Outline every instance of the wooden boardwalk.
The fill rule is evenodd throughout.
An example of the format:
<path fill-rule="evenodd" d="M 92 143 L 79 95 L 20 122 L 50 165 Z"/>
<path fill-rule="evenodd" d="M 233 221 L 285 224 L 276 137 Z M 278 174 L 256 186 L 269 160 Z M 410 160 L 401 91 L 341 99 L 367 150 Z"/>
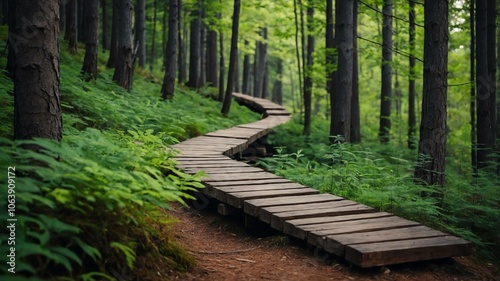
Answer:
<path fill-rule="evenodd" d="M 469 242 L 425 226 L 419 223 L 401 218 L 385 212 L 379 212 L 372 208 L 331 194 L 321 194 L 316 190 L 277 176 L 242 162 L 231 159 L 230 156 L 244 151 L 253 142 L 269 133 L 271 129 L 286 122 L 291 118 L 289 113 L 282 107 L 267 100 L 235 93 L 234 98 L 239 102 L 263 114 L 265 118 L 259 121 L 209 133 L 183 142 L 173 147 L 182 153 L 176 157 L 178 167 L 189 173 L 204 171 L 208 176 L 202 180 L 206 187 L 202 192 L 228 205 L 241 210 L 248 219 L 257 219 L 284 233 L 304 240 L 363 268 L 408 262 L 468 255 L 472 253 L 472 246 Z"/>

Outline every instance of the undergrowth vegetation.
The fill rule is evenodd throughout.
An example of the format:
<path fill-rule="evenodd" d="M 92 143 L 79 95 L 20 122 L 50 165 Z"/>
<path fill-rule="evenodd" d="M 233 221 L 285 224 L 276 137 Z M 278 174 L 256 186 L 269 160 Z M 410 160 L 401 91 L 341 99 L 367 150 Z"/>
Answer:
<path fill-rule="evenodd" d="M 328 125 L 326 121 L 316 119 L 310 137 L 301 136 L 302 126 L 296 117 L 290 122 L 281 126 L 268 139 L 271 145 L 277 147 L 277 153 L 272 157 L 262 159 L 259 164 L 274 173 L 307 186 L 317 188 L 322 192 L 335 194 L 409 219 L 418 221 L 427 225 L 459 236 L 474 243 L 482 256 L 492 258 L 500 256 L 500 236 L 497 231 L 500 227 L 500 211 L 499 207 L 500 189 L 500 179 L 492 173 L 482 172 L 475 176 L 463 172 L 463 167 L 457 165 L 454 159 L 449 159 L 447 170 L 447 186 L 443 188 L 418 184 L 412 176 L 416 164 L 417 152 L 395 144 L 386 145 L 370 142 L 359 144 L 351 144 L 337 143 L 332 145 L 328 144 Z M 431 196 L 422 196 L 422 194 L 432 194 L 439 191 L 444 194 L 442 202 Z"/>
<path fill-rule="evenodd" d="M 203 187 L 199 180 L 199 175 L 188 175 L 176 169 L 173 157 L 177 153 L 169 148 L 172 144 L 211 131 L 259 119 L 258 115 L 234 103 L 228 119 L 219 114 L 220 104 L 186 89 L 179 89 L 172 100 L 160 101 L 161 79 L 141 70 L 137 70 L 132 92 L 127 93 L 111 80 L 112 72 L 103 66 L 104 55 L 100 54 L 100 73 L 97 81 L 85 82 L 80 75 L 82 54 L 71 55 L 61 52 L 61 92 L 63 112 L 63 139 L 61 143 L 40 139 L 28 141 L 13 141 L 13 84 L 4 72 L 0 73 L 0 156 L 2 163 L 1 183 L 7 184 L 7 166 L 15 167 L 16 223 L 15 245 L 7 243 L 9 233 L 0 233 L 1 253 L 8 253 L 10 247 L 15 247 L 16 275 L 5 272 L 7 266 L 2 266 L 0 280 L 62 280 L 121 280 L 165 278 L 170 270 L 184 270 L 193 265 L 194 259 L 176 243 L 171 230 L 173 220 L 166 212 L 170 201 L 184 203 L 191 198 L 190 192 Z M 7 210 L 7 201 L 0 200 L 0 209 Z M 1 221 L 7 221 L 7 211 L 0 214 Z M 0 58 L 0 68 L 5 69 L 5 58 Z M 38 147 L 37 153 L 25 148 Z M 2 255 L 2 264 L 6 264 L 6 255 Z"/>

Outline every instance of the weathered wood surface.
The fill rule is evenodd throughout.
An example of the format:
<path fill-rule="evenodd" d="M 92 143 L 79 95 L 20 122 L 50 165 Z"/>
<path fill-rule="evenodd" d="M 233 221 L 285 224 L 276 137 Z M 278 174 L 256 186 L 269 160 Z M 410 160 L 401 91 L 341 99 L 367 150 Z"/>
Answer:
<path fill-rule="evenodd" d="M 225 215 L 244 213 L 246 226 L 266 224 L 286 234 L 305 240 L 311 244 L 343 258 L 352 263 L 361 267 L 369 267 L 471 254 L 473 248 L 469 242 L 432 229 L 413 221 L 403 219 L 386 212 L 378 212 L 373 208 L 330 194 L 321 194 L 316 190 L 266 172 L 245 163 L 233 160 L 231 156 L 246 150 L 250 144 L 269 133 L 273 128 L 290 120 L 290 114 L 283 107 L 266 100 L 234 92 L 233 96 L 236 101 L 262 114 L 265 118 L 255 122 L 213 132 L 181 142 L 172 147 L 180 153 L 175 157 L 178 167 L 191 174 L 202 172 L 205 176 L 201 177 L 206 187 L 202 192 L 220 201 L 219 212 Z"/>

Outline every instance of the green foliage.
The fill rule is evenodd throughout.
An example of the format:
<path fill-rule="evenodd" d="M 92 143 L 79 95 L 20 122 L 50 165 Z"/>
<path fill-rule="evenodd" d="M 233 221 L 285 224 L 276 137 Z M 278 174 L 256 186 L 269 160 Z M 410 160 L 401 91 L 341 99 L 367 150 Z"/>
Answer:
<path fill-rule="evenodd" d="M 418 221 L 425 224 L 459 236 L 474 243 L 481 253 L 490 257 L 500 254 L 498 229 L 500 229 L 500 212 L 498 205 L 500 179 L 495 175 L 483 172 L 476 177 L 469 176 L 462 171 L 461 166 L 455 164 L 454 159 L 448 159 L 447 178 L 447 186 L 443 188 L 418 184 L 413 178 L 416 156 L 415 152 L 396 145 L 389 146 L 370 143 L 358 144 L 337 143 L 330 145 L 326 144 L 327 127 L 318 120 L 313 125 L 310 139 L 300 135 L 302 128 L 295 117 L 293 121 L 280 127 L 274 135 L 270 136 L 269 140 L 274 146 L 278 146 L 277 154 L 270 158 L 261 159 L 260 165 L 279 175 L 326 193 L 330 193 L 374 207 L 382 211 L 390 212 L 405 218 Z M 431 196 L 421 196 L 425 194 L 432 194 L 443 192 L 442 202 Z"/>

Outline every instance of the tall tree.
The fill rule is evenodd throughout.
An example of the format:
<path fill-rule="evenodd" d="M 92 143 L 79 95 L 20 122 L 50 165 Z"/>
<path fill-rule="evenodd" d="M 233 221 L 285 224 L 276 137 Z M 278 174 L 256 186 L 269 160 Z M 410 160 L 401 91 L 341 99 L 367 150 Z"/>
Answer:
<path fill-rule="evenodd" d="M 179 4 L 178 13 L 178 67 L 178 82 L 180 83 L 184 83 L 186 78 L 186 70 L 185 53 L 184 49 L 186 44 L 184 44 L 183 40 L 185 40 L 186 35 L 185 37 L 186 32 L 183 31 L 184 24 L 183 23 L 183 18 L 184 18 L 182 14 L 183 8 L 182 1 L 178 0 L 178 6 Z"/>
<path fill-rule="evenodd" d="M 470 89 L 470 111 L 471 139 L 471 164 L 475 174 L 477 171 L 477 153 L 476 114 L 476 87 L 474 82 Z M 475 0 L 470 0 L 469 14 L 470 28 L 470 58 L 469 56 L 470 64 L 470 81 L 475 81 L 475 17 Z"/>
<path fill-rule="evenodd" d="M 104 53 L 104 50 L 108 49 L 108 43 L 109 45 L 108 38 L 108 18 L 107 5 L 107 1 L 105 0 L 100 0 L 102 12 L 102 49 Z"/>
<path fill-rule="evenodd" d="M 85 28 L 85 38 L 86 50 L 82 69 L 82 73 L 88 75 L 87 79 L 96 79 L 98 71 L 97 67 L 98 45 L 99 16 L 99 0 L 87 0 L 86 4 L 84 8 L 84 13 L 86 25 Z"/>
<path fill-rule="evenodd" d="M 415 53 L 415 43 L 416 45 L 415 36 L 416 32 L 415 31 L 416 26 L 415 21 L 416 20 L 415 13 L 415 0 L 409 0 L 409 48 L 410 52 L 409 59 L 409 68 L 408 105 L 408 146 L 411 150 L 416 148 L 416 142 L 415 138 L 416 132 L 416 126 L 415 103 L 415 78 L 416 74 L 415 69 L 416 64 Z"/>
<path fill-rule="evenodd" d="M 246 53 L 245 54 L 243 60 L 242 89 L 242 93 L 247 94 L 249 94 L 250 74 L 250 54 Z M 244 45 L 245 43 L 245 48 L 247 48 L 249 44 L 248 40 L 245 39 Z"/>
<path fill-rule="evenodd" d="M 213 20 L 212 23 L 208 30 L 206 44 L 206 69 L 205 67 L 207 82 L 211 87 L 218 87 L 218 76 L 217 67 L 218 63 L 217 56 L 217 47 L 218 43 L 217 38 L 217 32 L 215 28 Z"/>
<path fill-rule="evenodd" d="M 185 84 L 189 87 L 196 89 L 201 86 L 201 52 L 200 54 L 201 46 L 201 0 L 197 0 L 191 12 L 190 33 L 190 45 L 189 50 L 190 54 L 189 61 L 189 81 Z"/>
<path fill-rule="evenodd" d="M 16 0 L 8 0 L 8 18 L 9 36 L 8 53 L 6 69 L 7 72 L 10 77 L 13 77 L 14 75 L 15 56 L 17 51 L 15 46 L 18 44 L 16 36 L 14 30 L 16 27 Z"/>
<path fill-rule="evenodd" d="M 350 108 L 351 110 L 353 67 L 353 0 L 347 0 L 345 1 L 336 1 L 335 5 L 336 31 L 338 46 L 338 66 L 337 71 L 338 83 L 335 88 L 332 104 L 332 118 L 330 134 L 332 136 L 340 135 L 346 142 L 350 142 L 350 135 L 351 117 Z"/>
<path fill-rule="evenodd" d="M 175 81 L 177 66 L 176 58 L 177 58 L 177 48 L 178 8 L 179 10 L 178 0 L 169 0 L 169 23 L 168 38 L 165 57 L 165 73 L 164 80 L 162 88 L 162 98 L 164 99 L 173 97 L 174 93 L 175 85 Z"/>
<path fill-rule="evenodd" d="M 232 25 L 232 32 L 230 54 L 230 60 L 229 64 L 227 84 L 223 105 L 221 112 L 225 117 L 229 113 L 232 97 L 232 92 L 234 85 L 234 78 L 236 65 L 236 61 L 238 58 L 238 38 L 239 24 L 240 4 L 240 0 L 234 0 L 234 7 Z"/>
<path fill-rule="evenodd" d="M 283 102 L 283 85 L 282 81 L 283 77 L 283 61 L 282 59 L 278 59 L 277 68 L 277 73 L 276 78 L 273 85 L 272 94 L 272 101 L 276 103 L 281 105 Z"/>
<path fill-rule="evenodd" d="M 382 57 L 382 74 L 381 97 L 380 118 L 379 135 L 381 143 L 387 143 L 389 140 L 389 134 L 391 127 L 391 121 L 390 117 L 391 113 L 392 95 L 392 65 L 391 67 L 392 59 L 392 34 L 393 30 L 392 25 L 392 0 L 384 0 L 383 11 L 383 21 L 382 36 L 383 40 Z"/>
<path fill-rule="evenodd" d="M 477 144 L 478 148 L 477 153 L 478 168 L 482 168 L 487 166 L 492 152 L 493 144 L 493 133 L 491 105 L 491 88 L 489 76 L 488 57 L 489 51 L 483 51 L 488 49 L 488 23 L 487 19 L 488 13 L 487 1 L 476 1 L 476 54 L 476 80 L 477 92 L 476 96 L 477 116 Z"/>
<path fill-rule="evenodd" d="M 353 77 L 352 86 L 353 84 L 351 103 L 351 125 L 350 138 L 351 142 L 356 143 L 361 142 L 360 113 L 359 104 L 359 81 L 358 60 L 357 33 L 358 25 L 357 21 L 358 17 L 358 0 L 354 0 L 353 3 Z"/>
<path fill-rule="evenodd" d="M 49 138 L 58 141 L 62 139 L 62 118 L 59 87 L 60 79 L 58 38 L 59 34 L 59 5 L 57 0 L 38 1 L 22 0 L 17 0 L 15 18 L 24 19 L 22 24 L 17 24 L 12 31 L 18 38 L 22 38 L 16 46 L 14 66 L 14 139 Z"/>
<path fill-rule="evenodd" d="M 266 68 L 267 54 L 267 27 L 262 27 L 259 33 L 261 38 L 256 43 L 255 65 L 254 80 L 254 89 L 253 96 L 259 98 L 263 96 L 263 89 L 265 73 Z"/>
<path fill-rule="evenodd" d="M 332 113 L 335 109 L 334 107 L 335 86 L 337 83 L 336 58 L 335 53 L 336 44 L 334 36 L 333 4 L 333 0 L 326 0 L 326 17 L 325 40 L 325 45 L 326 79 L 326 86 L 329 98 L 330 109 L 330 136 L 334 135 L 333 134 L 333 125 L 335 121 Z M 334 138 L 329 138 L 330 142 L 334 142 Z"/>
<path fill-rule="evenodd" d="M 156 39 L 156 34 L 157 14 L 157 0 L 154 0 L 153 5 L 153 22 L 152 41 L 151 47 L 150 64 L 150 71 L 154 70 L 153 69 L 153 66 L 156 58 L 155 51 L 156 51 L 155 47 L 156 47 L 155 43 Z"/>
<path fill-rule="evenodd" d="M 311 119 L 312 89 L 313 85 L 312 76 L 312 69 L 314 61 L 313 56 L 315 40 L 314 35 L 314 27 L 313 23 L 314 13 L 314 9 L 312 1 L 309 0 L 307 10 L 307 48 L 306 63 L 304 69 L 304 121 L 303 134 L 307 136 L 310 135 L 311 125 Z"/>
<path fill-rule="evenodd" d="M 86 23 L 85 22 L 84 9 L 85 3 L 83 3 L 87 1 L 81 0 L 77 2 L 77 40 L 83 42 L 85 39 L 85 27 Z"/>
<path fill-rule="evenodd" d="M 448 59 L 448 0 L 425 1 L 424 24 L 425 24 L 424 39 L 424 67 L 423 86 L 422 115 L 420 127 L 420 137 L 418 150 L 420 159 L 419 163 L 415 171 L 415 177 L 420 179 L 430 185 L 445 185 L 445 173 L 446 133 L 447 91 L 447 81 L 448 71 L 447 67 Z"/>
<path fill-rule="evenodd" d="M 218 100 L 222 102 L 224 99 L 224 74 L 225 70 L 224 55 L 224 44 L 223 46 L 224 39 L 223 35 L 222 30 L 220 30 L 219 41 L 219 81 L 218 96 Z"/>
<path fill-rule="evenodd" d="M 136 32 L 136 42 L 138 42 L 138 48 L 137 55 L 140 67 L 144 69 L 146 62 L 146 0 L 136 0 L 136 10 L 135 8 L 136 16 L 135 20 L 136 26 L 135 30 Z"/>
<path fill-rule="evenodd" d="M 113 7 L 112 12 L 112 21 L 111 34 L 110 45 L 109 49 L 110 51 L 107 64 L 105 65 L 109 68 L 111 68 L 115 67 L 116 63 L 116 59 L 118 54 L 118 45 L 119 27 L 120 29 L 119 22 L 119 10 L 118 6 L 119 0 L 112 0 Z"/>
<path fill-rule="evenodd" d="M 112 79 L 119 85 L 128 91 L 131 87 L 132 69 L 132 44 L 131 40 L 132 20 L 131 22 L 132 7 L 131 0 L 116 0 L 118 3 L 117 7 L 119 28 L 117 46 L 117 56 L 115 64 L 115 71 Z"/>
<path fill-rule="evenodd" d="M 77 27 L 78 19 L 77 21 L 78 9 L 78 5 L 77 0 L 69 0 L 67 4 L 66 11 L 66 25 L 67 23 L 66 30 L 65 39 L 68 40 L 68 46 L 69 52 L 73 54 L 77 52 L 78 48 L 77 43 L 77 34 L 78 30 Z"/>
<path fill-rule="evenodd" d="M 491 145 L 493 152 L 495 148 L 496 137 L 497 138 L 495 129 L 496 119 L 496 104 L 497 100 L 496 85 L 497 78 L 496 76 L 497 70 L 496 59 L 497 61 L 496 52 L 496 35 L 497 29 L 496 24 L 496 16 L 497 12 L 496 7 L 496 0 L 487 0 L 487 43 L 488 69 L 489 91 L 490 102 L 489 102 L 491 122 L 491 135 Z"/>

